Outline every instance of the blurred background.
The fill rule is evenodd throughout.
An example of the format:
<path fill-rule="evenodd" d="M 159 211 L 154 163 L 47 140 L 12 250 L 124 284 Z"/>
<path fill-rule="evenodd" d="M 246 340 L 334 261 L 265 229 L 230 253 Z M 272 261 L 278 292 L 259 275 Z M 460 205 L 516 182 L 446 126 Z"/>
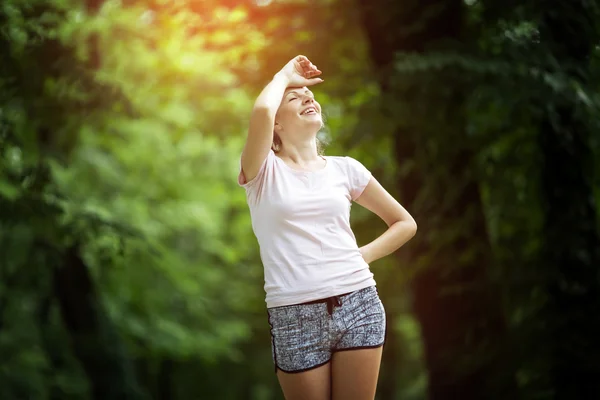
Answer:
<path fill-rule="evenodd" d="M 414 216 L 420 229 L 410 244 L 372 266 L 387 313 L 389 325 L 377 399 L 600 399 L 600 249 L 598 207 L 600 203 L 599 2 L 592 0 L 286 0 L 239 1 L 219 0 L 3 0 L 0 6 L 0 400 L 127 399 L 283 399 L 272 366 L 261 265 L 243 190 L 236 185 L 239 159 L 253 102 L 262 88 L 287 61 L 298 54 L 306 55 L 322 70 L 325 82 L 313 88 L 327 118 L 322 135 L 328 155 L 349 155 L 361 161 Z M 352 225 L 361 246 L 373 239 L 387 227 L 375 216 L 356 206 L 352 212 Z"/>

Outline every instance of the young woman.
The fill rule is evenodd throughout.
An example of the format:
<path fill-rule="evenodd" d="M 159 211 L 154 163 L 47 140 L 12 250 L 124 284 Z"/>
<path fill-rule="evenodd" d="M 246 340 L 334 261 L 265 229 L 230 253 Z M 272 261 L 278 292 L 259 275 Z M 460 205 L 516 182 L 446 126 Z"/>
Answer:
<path fill-rule="evenodd" d="M 254 232 L 259 243 L 264 270 L 267 309 L 271 332 L 272 354 L 278 379 L 287 400 L 363 400 L 374 399 L 386 329 L 385 312 L 377 293 L 369 263 L 393 252 L 416 234 L 416 223 L 406 210 L 386 191 L 362 164 L 350 157 L 320 156 L 316 136 L 322 125 L 321 109 L 308 87 L 321 82 L 319 69 L 303 56 L 297 56 L 285 65 L 259 95 L 252 111 L 247 141 L 242 154 L 239 184 L 245 188 Z M 389 228 L 373 242 L 359 248 L 349 223 L 350 209 L 353 200 L 381 217 Z"/>

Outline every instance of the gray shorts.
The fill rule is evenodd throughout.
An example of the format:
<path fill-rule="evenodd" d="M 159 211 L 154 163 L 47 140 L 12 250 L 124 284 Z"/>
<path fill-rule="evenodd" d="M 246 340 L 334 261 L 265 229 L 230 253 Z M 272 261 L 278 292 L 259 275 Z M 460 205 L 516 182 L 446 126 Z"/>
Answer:
<path fill-rule="evenodd" d="M 384 345 L 386 333 L 386 322 L 385 311 L 375 286 L 371 286 L 354 292 L 306 303 L 268 308 L 268 317 L 271 328 L 271 342 L 274 367 L 288 373 L 306 371 L 328 363 L 333 353 L 339 351 L 380 347 Z"/>

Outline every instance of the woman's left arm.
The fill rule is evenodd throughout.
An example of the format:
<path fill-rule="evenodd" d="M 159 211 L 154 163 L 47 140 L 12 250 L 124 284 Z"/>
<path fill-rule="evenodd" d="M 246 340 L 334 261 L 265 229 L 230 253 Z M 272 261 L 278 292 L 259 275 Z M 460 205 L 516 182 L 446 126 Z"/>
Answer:
<path fill-rule="evenodd" d="M 374 177 L 371 177 L 369 182 L 362 193 L 355 201 L 357 203 L 366 208 L 377 215 L 388 225 L 388 229 L 380 236 L 370 243 L 360 248 L 361 253 L 366 262 L 369 263 L 388 255 L 395 251 L 407 242 L 416 234 L 417 228 L 417 224 L 413 218 L 400 203 L 393 198 Z"/>

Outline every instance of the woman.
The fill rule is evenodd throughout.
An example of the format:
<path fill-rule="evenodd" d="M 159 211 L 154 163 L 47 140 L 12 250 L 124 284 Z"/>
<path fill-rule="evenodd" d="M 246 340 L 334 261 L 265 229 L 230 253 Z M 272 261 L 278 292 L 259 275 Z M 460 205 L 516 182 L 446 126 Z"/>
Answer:
<path fill-rule="evenodd" d="M 362 164 L 349 157 L 324 157 L 319 154 L 316 136 L 322 125 L 321 109 L 308 87 L 324 81 L 317 77 L 322 73 L 305 56 L 297 56 L 285 65 L 259 95 L 252 111 L 247 141 L 242 154 L 239 182 L 246 190 L 254 232 L 259 242 L 265 277 L 266 300 L 271 333 L 273 358 L 278 379 L 287 400 L 374 399 L 385 335 L 385 312 L 377 293 L 369 263 L 393 252 L 409 240 L 416 232 L 416 223 L 406 210 L 386 191 Z M 352 200 L 375 213 L 390 227 L 378 238 L 359 249 L 349 223 L 350 209 Z"/>

